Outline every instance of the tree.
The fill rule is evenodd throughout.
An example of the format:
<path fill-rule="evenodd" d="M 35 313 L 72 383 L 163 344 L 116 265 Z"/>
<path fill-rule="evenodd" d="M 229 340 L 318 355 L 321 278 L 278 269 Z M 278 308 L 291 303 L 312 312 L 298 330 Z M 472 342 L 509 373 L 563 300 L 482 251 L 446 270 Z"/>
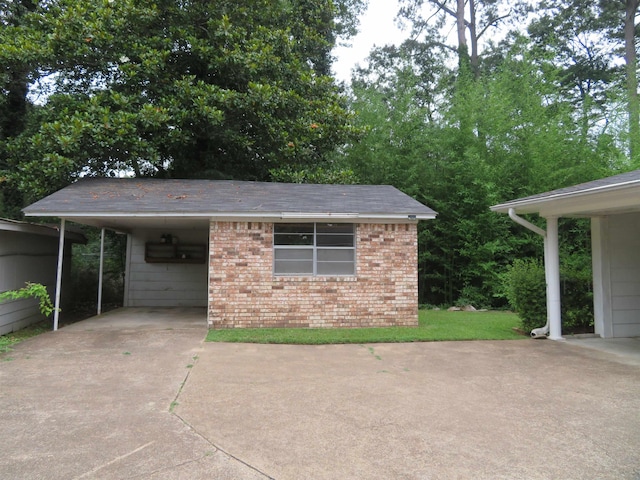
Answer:
<path fill-rule="evenodd" d="M 162 0 L 152 3 L 133 0 L 89 2 L 54 0 L 26 14 L 20 26 L 7 27 L 0 34 L 0 64 L 9 65 L 22 55 L 32 58 L 38 76 L 32 80 L 50 89 L 41 105 L 31 114 L 25 131 L 7 141 L 8 165 L 4 175 L 22 190 L 35 198 L 58 188 L 81 175 L 113 175 L 123 171 L 145 176 L 268 179 L 271 168 L 322 164 L 336 147 L 356 137 L 341 93 L 327 74 L 331 47 L 339 32 L 348 30 L 351 21 L 346 13 L 362 5 L 362 0 L 309 2 L 305 0 L 215 1 L 211 2 Z"/>
<path fill-rule="evenodd" d="M 431 25 L 440 30 L 446 25 L 453 21 L 457 34 L 457 43 L 456 47 L 449 45 L 444 39 L 439 43 L 443 47 L 457 52 L 460 65 L 468 61 L 476 76 L 479 74 L 480 60 L 480 40 L 488 33 L 504 24 L 516 11 L 520 11 L 524 8 L 521 2 L 500 2 L 500 0 L 402 0 L 401 5 L 400 16 L 412 22 L 414 35 L 420 35 L 423 31 L 430 32 L 429 36 L 433 38 L 433 29 Z M 427 18 L 423 17 L 424 6 L 429 6 Z"/>
<path fill-rule="evenodd" d="M 0 65 L 0 172 L 8 168 L 6 146 L 7 140 L 20 134 L 25 128 L 28 112 L 31 106 L 27 98 L 27 94 L 33 68 L 28 58 L 15 58 L 13 62 Z M 36 9 L 36 3 L 30 0 L 21 1 L 0 1 L 0 28 L 18 28 L 22 25 L 24 16 Z M 7 185 L 3 178 L 0 174 L 0 216 L 11 218 L 18 218 L 20 214 L 19 210 L 22 206 L 22 194 L 13 186 Z"/>
<path fill-rule="evenodd" d="M 581 121 L 586 131 L 593 126 L 609 126 L 615 122 L 617 97 L 624 98 L 627 120 L 626 125 L 629 155 L 632 165 L 640 166 L 640 111 L 637 89 L 637 54 L 635 32 L 635 20 L 638 10 L 638 0 L 622 0 L 591 2 L 584 0 L 546 0 L 540 3 L 540 17 L 529 26 L 529 33 L 540 49 L 548 54 L 548 61 L 564 73 L 560 79 L 567 92 L 572 94 L 581 107 Z M 624 70 L 618 66 L 621 60 L 626 64 Z"/>
<path fill-rule="evenodd" d="M 358 112 L 357 122 L 367 131 L 364 138 L 346 150 L 347 160 L 358 177 L 365 183 L 390 183 L 439 212 L 437 219 L 420 226 L 419 261 L 420 302 L 434 304 L 470 303 L 494 307 L 504 305 L 502 293 L 502 274 L 513 259 L 541 255 L 542 243 L 539 238 L 516 225 L 507 217 L 494 214 L 488 209 L 493 204 L 600 177 L 618 160 L 619 153 L 606 134 L 582 138 L 580 126 L 573 119 L 573 105 L 563 96 L 555 79 L 541 69 L 534 55 L 537 51 L 524 36 L 510 38 L 511 46 L 485 52 L 491 66 L 484 69 L 482 77 L 449 88 L 454 72 L 446 68 L 437 55 L 421 55 L 411 40 L 398 49 L 387 47 L 372 53 L 368 70 L 362 70 L 353 82 L 353 109 Z M 572 235 L 588 238 L 582 225 Z"/>

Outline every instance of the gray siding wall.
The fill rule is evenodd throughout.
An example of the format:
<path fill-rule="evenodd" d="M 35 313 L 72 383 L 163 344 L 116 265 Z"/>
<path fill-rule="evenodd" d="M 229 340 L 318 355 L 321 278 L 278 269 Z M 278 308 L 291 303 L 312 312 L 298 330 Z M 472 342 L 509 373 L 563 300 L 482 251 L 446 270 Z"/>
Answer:
<path fill-rule="evenodd" d="M 46 286 L 53 300 L 55 285 L 57 262 L 58 239 L 54 237 L 43 236 L 27 233 L 0 230 L 0 292 L 23 288 L 26 282 L 40 283 Z M 39 312 L 37 299 L 25 299 L 23 300 L 7 301 L 0 304 L 0 334 L 6 334 L 24 327 L 30 324 L 45 319 Z"/>
<path fill-rule="evenodd" d="M 612 325 L 614 337 L 640 336 L 640 214 L 627 214 L 609 217 L 608 240 L 610 264 Z"/>
<path fill-rule="evenodd" d="M 145 242 L 159 242 L 162 235 L 167 233 L 178 237 L 180 244 L 199 244 L 206 245 L 208 241 L 208 230 L 177 230 L 168 228 L 161 230 L 136 230 L 131 233 L 127 260 L 128 264 L 126 284 L 125 305 L 130 307 L 145 306 L 167 307 L 176 306 L 196 306 L 203 307 L 207 306 L 208 278 L 208 261 L 201 264 L 161 263 L 145 263 Z"/>

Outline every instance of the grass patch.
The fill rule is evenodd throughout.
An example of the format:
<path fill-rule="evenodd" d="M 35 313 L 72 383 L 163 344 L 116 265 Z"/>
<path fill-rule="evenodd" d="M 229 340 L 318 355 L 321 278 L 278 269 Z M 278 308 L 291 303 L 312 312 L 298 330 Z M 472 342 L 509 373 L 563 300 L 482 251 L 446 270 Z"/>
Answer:
<path fill-rule="evenodd" d="M 11 350 L 11 347 L 16 344 L 27 339 L 45 332 L 51 330 L 51 321 L 46 320 L 31 325 L 17 331 L 0 336 L 0 353 L 5 353 Z"/>
<path fill-rule="evenodd" d="M 396 327 L 341 329 L 297 329 L 293 328 L 233 329 L 210 330 L 205 341 L 212 342 L 291 344 L 304 344 L 308 345 L 353 343 L 357 344 L 378 343 L 477 340 L 503 340 L 528 338 L 514 332 L 513 327 L 520 325 L 520 320 L 515 314 L 508 312 L 455 312 L 428 310 L 420 310 L 419 315 L 419 327 Z"/>

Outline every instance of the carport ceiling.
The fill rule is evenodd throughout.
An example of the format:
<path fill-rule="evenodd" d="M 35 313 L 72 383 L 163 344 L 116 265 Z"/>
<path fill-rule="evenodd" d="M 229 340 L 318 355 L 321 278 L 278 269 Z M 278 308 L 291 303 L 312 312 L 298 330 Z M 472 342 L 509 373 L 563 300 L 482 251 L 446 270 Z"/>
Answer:
<path fill-rule="evenodd" d="M 68 220 L 76 223 L 128 233 L 134 229 L 161 229 L 172 228 L 170 229 L 200 230 L 209 228 L 209 217 L 165 216 L 145 216 L 119 215 L 115 214 L 110 216 L 70 216 L 64 217 Z"/>

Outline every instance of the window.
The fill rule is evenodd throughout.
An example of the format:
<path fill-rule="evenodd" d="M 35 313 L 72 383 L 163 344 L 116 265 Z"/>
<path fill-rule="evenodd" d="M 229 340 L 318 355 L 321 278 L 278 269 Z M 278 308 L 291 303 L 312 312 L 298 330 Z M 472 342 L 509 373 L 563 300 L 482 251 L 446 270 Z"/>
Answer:
<path fill-rule="evenodd" d="M 355 275 L 355 229 L 353 224 L 311 223 L 274 224 L 274 275 Z"/>

